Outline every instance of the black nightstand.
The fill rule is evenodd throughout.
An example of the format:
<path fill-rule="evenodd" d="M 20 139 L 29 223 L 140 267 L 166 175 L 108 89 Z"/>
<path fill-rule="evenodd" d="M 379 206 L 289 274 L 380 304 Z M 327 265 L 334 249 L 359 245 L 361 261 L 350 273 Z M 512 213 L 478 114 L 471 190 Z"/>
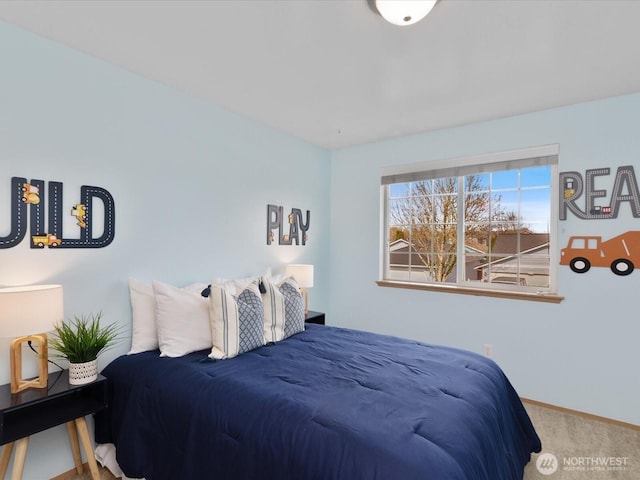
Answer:
<path fill-rule="evenodd" d="M 83 467 L 78 438 L 79 434 L 93 480 L 99 480 L 99 471 L 93 452 L 93 446 L 85 419 L 86 415 L 93 414 L 107 407 L 107 379 L 100 375 L 96 381 L 83 385 L 70 385 L 68 379 L 68 370 L 49 374 L 47 388 L 33 388 L 11 395 L 9 384 L 0 386 L 0 445 L 3 445 L 0 460 L 0 479 L 4 478 L 14 445 L 16 449 L 12 479 L 21 479 L 30 435 L 66 423 L 77 473 L 82 475 Z"/>
<path fill-rule="evenodd" d="M 310 323 L 325 325 L 325 314 L 321 312 L 312 311 L 308 311 L 306 315 L 305 316 L 305 322 Z"/>

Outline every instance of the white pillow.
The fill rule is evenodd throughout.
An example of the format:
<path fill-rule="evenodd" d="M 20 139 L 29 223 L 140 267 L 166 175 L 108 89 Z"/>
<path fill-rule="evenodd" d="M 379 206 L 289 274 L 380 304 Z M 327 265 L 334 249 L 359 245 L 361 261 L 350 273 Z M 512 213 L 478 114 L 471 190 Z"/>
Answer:
<path fill-rule="evenodd" d="M 156 321 L 156 307 L 155 298 L 152 286 L 145 283 L 137 279 L 129 278 L 129 287 L 132 310 L 132 343 L 128 355 L 158 349 L 159 345 Z M 183 287 L 183 290 L 198 294 L 199 295 L 203 289 L 207 287 L 207 283 L 195 283 Z"/>
<path fill-rule="evenodd" d="M 194 293 L 154 280 L 152 284 L 156 305 L 156 321 L 159 345 L 161 356 L 178 357 L 196 351 L 211 348 L 212 344 L 209 317 L 208 301 L 198 293 Z"/>
<path fill-rule="evenodd" d="M 253 280 L 237 297 L 225 289 L 212 283 L 209 299 L 210 317 L 213 345 L 209 357 L 215 359 L 228 359 L 264 345 L 264 312 L 257 279 Z"/>
<path fill-rule="evenodd" d="M 156 325 L 155 300 L 152 287 L 136 279 L 130 278 L 129 283 L 130 296 L 132 309 L 132 344 L 128 354 L 133 354 L 158 349 L 159 345 Z"/>
<path fill-rule="evenodd" d="M 297 284 L 293 277 L 289 277 L 277 283 L 273 283 L 267 276 L 261 279 L 266 291 L 262 296 L 264 307 L 264 334 L 266 342 L 276 342 L 305 330 L 304 300 Z"/>

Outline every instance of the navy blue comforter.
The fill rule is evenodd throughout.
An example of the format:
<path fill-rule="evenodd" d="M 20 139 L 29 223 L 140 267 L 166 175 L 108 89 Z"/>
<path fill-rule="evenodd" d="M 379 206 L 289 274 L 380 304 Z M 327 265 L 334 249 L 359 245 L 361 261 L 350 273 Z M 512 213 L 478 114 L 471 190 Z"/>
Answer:
<path fill-rule="evenodd" d="M 512 385 L 493 361 L 471 352 L 364 332 L 309 324 L 307 330 L 272 346 L 265 346 L 230 360 L 207 361 L 207 350 L 178 358 L 160 358 L 157 351 L 119 357 L 101 372 L 109 381 L 109 409 L 96 417 L 96 442 L 116 444 L 118 461 L 126 476 L 158 480 L 249 479 L 300 480 L 317 479 L 373 480 L 377 479 L 498 480 L 520 479 L 531 452 L 541 451 L 540 441 Z"/>

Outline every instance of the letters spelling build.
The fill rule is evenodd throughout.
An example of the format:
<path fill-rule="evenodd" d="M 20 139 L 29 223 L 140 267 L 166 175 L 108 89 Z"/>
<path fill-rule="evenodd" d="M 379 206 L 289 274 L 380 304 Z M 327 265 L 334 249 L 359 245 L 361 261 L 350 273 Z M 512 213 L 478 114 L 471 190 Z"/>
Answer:
<path fill-rule="evenodd" d="M 113 197 L 106 189 L 93 186 L 82 186 L 80 190 L 80 203 L 75 204 L 71 210 L 71 215 L 75 217 L 80 228 L 80 239 L 63 239 L 63 185 L 59 182 L 48 182 L 48 202 L 44 201 L 45 181 L 32 179 L 29 183 L 25 178 L 13 177 L 11 181 L 10 203 L 11 207 L 11 229 L 8 235 L 0 237 L 0 249 L 15 247 L 24 239 L 27 231 L 27 216 L 29 216 L 29 224 L 31 239 L 30 246 L 35 249 L 47 247 L 66 248 L 103 248 L 113 241 L 115 233 L 115 209 Z M 97 238 L 92 238 L 92 210 L 94 200 L 100 200 L 104 207 L 104 227 L 101 235 Z M 48 225 L 45 227 L 45 203 L 48 203 L 47 210 Z"/>
<path fill-rule="evenodd" d="M 294 241 L 298 245 L 305 245 L 308 238 L 306 233 L 310 225 L 310 211 L 306 210 L 306 223 L 303 222 L 302 213 L 300 209 L 293 208 L 287 218 L 289 225 L 289 234 L 284 236 L 283 231 L 284 219 L 283 206 L 267 205 L 267 245 L 271 245 L 275 239 L 273 230 L 278 228 L 278 237 L 280 245 L 292 245 Z M 300 241 L 300 233 L 302 233 L 301 244 Z"/>
<path fill-rule="evenodd" d="M 583 219 L 602 219 L 617 218 L 621 202 L 628 202 L 634 218 L 640 218 L 640 195 L 633 165 L 618 167 L 616 174 L 609 205 L 595 205 L 594 199 L 607 196 L 607 190 L 595 190 L 595 177 L 610 174 L 610 168 L 603 168 L 586 170 L 584 182 L 582 175 L 578 172 L 573 171 L 560 173 L 559 177 L 561 189 L 559 219 L 566 220 L 568 209 L 577 217 Z M 581 210 L 576 201 L 585 192 L 585 211 Z"/>

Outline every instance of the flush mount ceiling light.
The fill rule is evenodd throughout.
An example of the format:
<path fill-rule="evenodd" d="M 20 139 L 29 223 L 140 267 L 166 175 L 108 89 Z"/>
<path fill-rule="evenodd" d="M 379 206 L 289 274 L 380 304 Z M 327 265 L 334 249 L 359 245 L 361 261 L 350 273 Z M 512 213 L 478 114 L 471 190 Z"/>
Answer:
<path fill-rule="evenodd" d="M 433 8 L 438 0 L 373 0 L 373 3 L 378 13 L 387 21 L 395 25 L 404 26 L 416 23 L 425 17 Z"/>

